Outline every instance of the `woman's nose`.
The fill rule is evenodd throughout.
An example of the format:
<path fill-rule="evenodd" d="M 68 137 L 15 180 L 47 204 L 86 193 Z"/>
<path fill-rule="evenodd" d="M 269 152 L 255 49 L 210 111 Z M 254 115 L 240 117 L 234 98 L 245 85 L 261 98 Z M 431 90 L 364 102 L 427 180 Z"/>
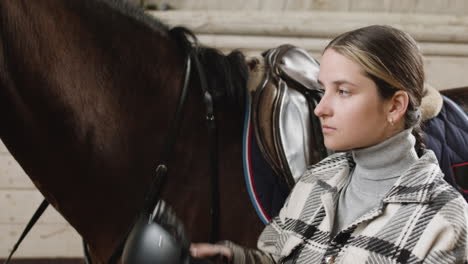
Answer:
<path fill-rule="evenodd" d="M 314 114 L 318 117 L 321 117 L 330 115 L 331 110 L 330 109 L 328 100 L 326 95 L 324 95 L 317 106 L 316 106 L 314 110 Z"/>

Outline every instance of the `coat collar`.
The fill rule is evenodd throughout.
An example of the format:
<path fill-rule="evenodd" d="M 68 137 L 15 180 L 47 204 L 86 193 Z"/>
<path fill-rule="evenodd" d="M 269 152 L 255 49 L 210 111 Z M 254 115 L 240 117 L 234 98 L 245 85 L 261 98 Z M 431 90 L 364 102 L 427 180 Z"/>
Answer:
<path fill-rule="evenodd" d="M 317 184 L 321 186 L 325 191 L 332 192 L 337 192 L 343 187 L 347 180 L 351 170 L 355 165 L 352 156 L 351 152 L 339 152 L 341 153 L 336 153 L 324 159 L 315 165 L 310 168 L 310 175 L 317 179 Z"/>
<path fill-rule="evenodd" d="M 426 150 L 424 154 L 406 171 L 400 177 L 383 199 L 383 203 L 426 203 L 431 201 L 434 187 L 437 181 L 443 178 L 443 176 L 434 153 L 430 150 Z M 311 167 L 311 173 L 318 178 L 318 183 L 325 191 L 332 192 L 338 192 L 345 184 L 349 176 L 349 172 L 355 165 L 351 153 L 338 153 L 327 158 L 315 165 Z"/>
<path fill-rule="evenodd" d="M 424 154 L 399 178 L 384 199 L 384 203 L 427 203 L 431 201 L 434 188 L 436 187 L 436 183 L 443 178 L 443 174 L 440 169 L 435 154 L 430 150 L 426 150 Z"/>

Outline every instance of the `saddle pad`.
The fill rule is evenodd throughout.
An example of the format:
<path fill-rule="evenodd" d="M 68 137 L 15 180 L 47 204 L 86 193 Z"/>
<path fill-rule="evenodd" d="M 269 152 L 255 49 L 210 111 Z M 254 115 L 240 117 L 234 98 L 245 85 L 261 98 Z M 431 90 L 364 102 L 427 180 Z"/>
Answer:
<path fill-rule="evenodd" d="M 289 188 L 285 182 L 280 180 L 280 178 L 272 169 L 264 158 L 259 148 L 253 129 L 253 125 L 251 119 L 251 100 L 250 93 L 247 97 L 244 125 L 243 146 L 243 158 L 244 174 L 247 188 L 252 203 L 259 217 L 265 225 L 270 222 L 271 218 L 277 215 L 282 207 L 289 193 Z"/>
<path fill-rule="evenodd" d="M 458 105 L 447 97 L 443 96 L 443 104 L 440 112 L 433 118 L 428 120 L 423 124 L 424 138 L 427 148 L 432 150 L 438 159 L 439 165 L 444 174 L 444 179 L 458 190 L 468 202 L 468 117 Z"/>

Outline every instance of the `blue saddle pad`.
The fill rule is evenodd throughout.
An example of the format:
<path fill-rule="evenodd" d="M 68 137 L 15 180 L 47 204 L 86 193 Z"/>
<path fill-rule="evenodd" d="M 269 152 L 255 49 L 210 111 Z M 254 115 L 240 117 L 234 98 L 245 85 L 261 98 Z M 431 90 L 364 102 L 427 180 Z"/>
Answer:
<path fill-rule="evenodd" d="M 455 187 L 464 197 L 468 202 L 468 117 L 457 104 L 447 97 L 443 96 L 443 105 L 439 114 L 425 123 L 423 128 L 426 144 L 428 148 L 433 150 L 437 157 L 440 167 L 444 173 L 446 181 Z"/>

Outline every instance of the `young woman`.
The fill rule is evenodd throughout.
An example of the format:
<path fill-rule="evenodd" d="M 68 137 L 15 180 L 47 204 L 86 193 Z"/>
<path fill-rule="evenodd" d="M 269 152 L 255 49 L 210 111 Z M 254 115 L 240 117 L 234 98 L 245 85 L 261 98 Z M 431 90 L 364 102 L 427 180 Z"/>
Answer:
<path fill-rule="evenodd" d="M 268 224 L 260 236 L 257 249 L 245 249 L 230 242 L 224 242 L 218 245 L 202 244 L 193 244 L 191 248 L 192 256 L 199 258 L 220 254 L 230 259 L 234 263 L 362 263 L 465 263 L 467 259 L 467 240 L 468 206 L 460 194 L 445 182 L 433 152 L 424 148 L 419 132 L 420 112 L 419 108 L 423 92 L 424 74 L 422 57 L 416 42 L 408 34 L 388 26 L 370 26 L 342 34 L 330 42 L 322 55 L 319 80 L 325 94 L 314 112 L 321 120 L 326 147 L 340 152 L 323 160 L 306 171 L 296 184 L 278 217 Z"/>

